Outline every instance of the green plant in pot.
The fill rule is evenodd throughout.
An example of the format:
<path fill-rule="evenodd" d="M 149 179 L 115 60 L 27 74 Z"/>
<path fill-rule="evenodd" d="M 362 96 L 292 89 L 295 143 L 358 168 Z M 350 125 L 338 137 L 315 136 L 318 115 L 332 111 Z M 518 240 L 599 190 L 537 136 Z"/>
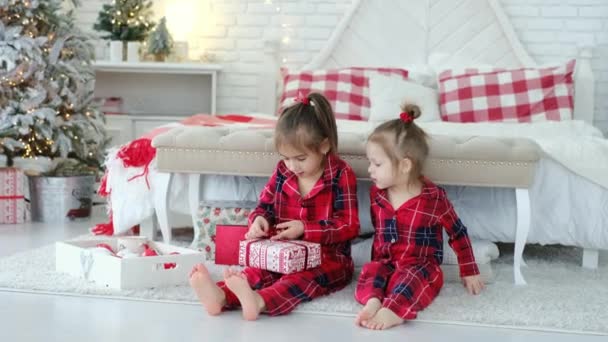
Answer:
<path fill-rule="evenodd" d="M 93 27 L 97 31 L 102 32 L 102 39 L 108 39 L 113 42 L 122 42 L 123 56 L 123 61 L 126 58 L 127 42 L 143 42 L 147 38 L 150 31 L 156 24 L 152 21 L 153 11 L 153 3 L 149 0 L 115 0 L 110 4 L 104 4 Z"/>

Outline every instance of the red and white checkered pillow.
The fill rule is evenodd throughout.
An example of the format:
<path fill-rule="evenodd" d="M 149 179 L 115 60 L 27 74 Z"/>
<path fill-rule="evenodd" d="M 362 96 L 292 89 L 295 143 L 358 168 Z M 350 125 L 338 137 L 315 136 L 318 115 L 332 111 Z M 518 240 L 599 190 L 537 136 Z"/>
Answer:
<path fill-rule="evenodd" d="M 447 70 L 439 74 L 439 96 L 441 116 L 443 121 L 459 122 L 485 122 L 489 121 L 510 122 L 553 121 L 571 120 L 573 111 L 573 77 L 575 65 L 575 59 L 562 66 L 547 68 L 493 69 L 467 69 L 459 71 Z"/>
<path fill-rule="evenodd" d="M 350 68 L 304 71 L 289 73 L 286 69 L 282 69 L 283 81 L 283 89 L 279 109 L 279 114 L 285 108 L 293 104 L 293 99 L 300 93 L 307 95 L 312 92 L 323 93 L 333 108 L 336 119 L 358 120 L 367 121 L 370 114 L 369 81 L 370 73 L 379 73 L 389 75 L 399 75 L 407 80 L 409 71 L 397 68 L 374 68 L 352 67 Z"/>

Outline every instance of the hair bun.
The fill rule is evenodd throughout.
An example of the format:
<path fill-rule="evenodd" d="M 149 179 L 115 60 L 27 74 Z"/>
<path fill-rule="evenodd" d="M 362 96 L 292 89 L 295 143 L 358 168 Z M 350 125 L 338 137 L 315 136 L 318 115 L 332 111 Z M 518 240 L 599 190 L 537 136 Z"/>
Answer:
<path fill-rule="evenodd" d="M 408 103 L 404 103 L 401 107 L 402 112 L 407 113 L 411 119 L 412 120 L 416 119 L 421 116 L 421 111 L 419 106 L 414 104 Z"/>

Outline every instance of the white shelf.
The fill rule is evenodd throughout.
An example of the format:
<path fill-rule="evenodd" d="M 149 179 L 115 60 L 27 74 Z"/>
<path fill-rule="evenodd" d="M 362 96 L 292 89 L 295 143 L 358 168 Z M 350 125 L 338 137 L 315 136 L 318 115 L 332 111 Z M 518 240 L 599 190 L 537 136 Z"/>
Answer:
<path fill-rule="evenodd" d="M 122 62 L 100 61 L 93 62 L 94 71 L 105 72 L 134 73 L 176 74 L 215 74 L 223 68 L 218 64 L 194 63 L 179 63 L 157 62 Z"/>
<path fill-rule="evenodd" d="M 123 101 L 122 111 L 129 114 L 105 116 L 107 120 L 106 127 L 112 138 L 112 145 L 122 144 L 137 138 L 159 126 L 179 121 L 186 117 L 199 113 L 205 113 L 216 114 L 217 79 L 222 67 L 217 64 L 193 63 L 139 62 L 123 62 L 95 61 L 93 64 L 96 75 L 95 96 L 100 98 L 113 97 L 121 97 Z"/>

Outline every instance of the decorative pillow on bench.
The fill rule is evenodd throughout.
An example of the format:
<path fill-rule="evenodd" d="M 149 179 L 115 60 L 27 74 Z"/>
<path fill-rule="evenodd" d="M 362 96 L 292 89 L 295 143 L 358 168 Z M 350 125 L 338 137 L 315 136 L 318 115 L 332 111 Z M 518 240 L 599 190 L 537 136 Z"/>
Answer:
<path fill-rule="evenodd" d="M 402 103 L 415 104 L 421 109 L 421 115 L 417 122 L 441 121 L 439 110 L 438 95 L 437 90 L 409 80 L 404 80 L 400 77 L 378 74 L 370 77 L 370 100 L 371 104 L 369 121 L 378 124 L 398 117 Z"/>

